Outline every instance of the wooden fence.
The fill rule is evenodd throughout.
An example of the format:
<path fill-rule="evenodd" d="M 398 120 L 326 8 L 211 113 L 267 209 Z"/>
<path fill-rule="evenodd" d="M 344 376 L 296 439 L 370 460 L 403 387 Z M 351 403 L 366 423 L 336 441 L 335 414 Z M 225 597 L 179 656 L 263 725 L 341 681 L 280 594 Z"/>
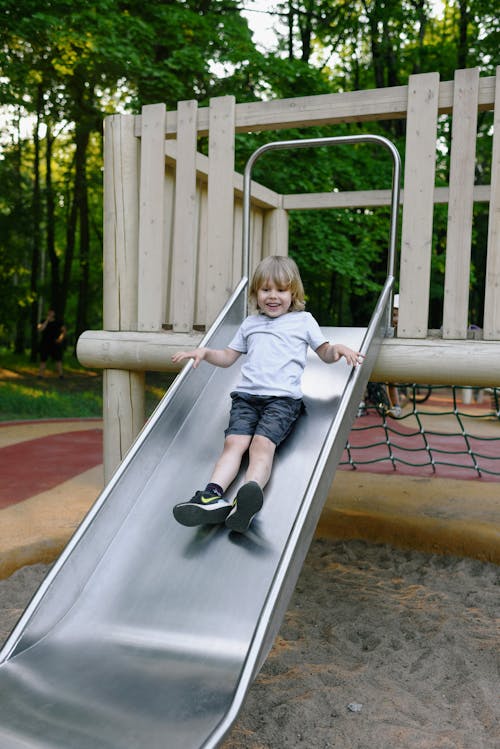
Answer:
<path fill-rule="evenodd" d="M 179 102 L 176 111 L 167 111 L 163 104 L 144 106 L 141 116 L 117 115 L 106 118 L 104 165 L 104 330 L 84 332 L 78 343 L 78 355 L 83 364 L 105 369 L 105 467 L 109 478 L 144 423 L 144 371 L 172 369 L 170 357 L 174 350 L 197 344 L 241 277 L 242 176 L 234 171 L 235 133 L 270 130 L 289 128 L 406 118 L 406 149 L 403 188 L 399 286 L 400 306 L 397 338 L 385 340 L 374 374 L 377 379 L 475 385 L 499 385 L 500 375 L 500 112 L 495 109 L 491 159 L 491 185 L 475 185 L 477 118 L 480 110 L 493 110 L 500 93 L 498 76 L 481 78 L 477 69 L 457 70 L 453 81 L 440 82 L 437 72 L 411 76 L 407 86 L 270 101 L 237 104 L 232 96 L 211 99 L 209 107 L 199 108 L 195 101 Z M 390 190 L 298 195 L 279 194 L 253 183 L 251 209 L 252 235 L 250 266 L 269 253 L 287 254 L 289 210 L 389 205 Z M 468 339 L 470 266 L 474 202 L 489 202 L 489 226 L 486 265 L 485 311 L 481 339 Z M 428 329 L 434 203 L 448 203 L 448 214 L 443 323 L 438 337 Z M 449 186 L 435 188 L 438 116 L 453 114 Z M 198 137 L 208 135 L 208 157 L 197 152 Z"/>

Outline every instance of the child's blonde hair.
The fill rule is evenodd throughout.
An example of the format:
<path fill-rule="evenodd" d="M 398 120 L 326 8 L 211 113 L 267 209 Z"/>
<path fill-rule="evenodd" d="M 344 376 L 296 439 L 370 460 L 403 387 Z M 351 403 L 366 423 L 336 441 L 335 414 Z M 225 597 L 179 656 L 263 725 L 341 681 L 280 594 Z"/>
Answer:
<path fill-rule="evenodd" d="M 282 256 L 268 256 L 259 263 L 253 275 L 249 290 L 249 297 L 252 304 L 257 307 L 257 291 L 270 281 L 274 283 L 277 287 L 290 290 L 292 299 L 289 311 L 302 311 L 305 307 L 305 295 L 303 286 L 299 271 L 295 261 L 288 257 Z"/>

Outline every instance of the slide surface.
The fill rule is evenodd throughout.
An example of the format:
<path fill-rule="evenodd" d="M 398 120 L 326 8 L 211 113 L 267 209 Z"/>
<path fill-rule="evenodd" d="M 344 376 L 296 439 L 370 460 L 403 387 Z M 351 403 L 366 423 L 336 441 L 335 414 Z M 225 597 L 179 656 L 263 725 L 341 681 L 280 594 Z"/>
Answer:
<path fill-rule="evenodd" d="M 153 415 L 116 474 L 44 582 L 0 654 L 0 746 L 4 749 L 187 749 L 217 746 L 228 732 L 280 626 L 377 353 L 381 324 L 373 319 L 369 329 L 325 329 L 326 338 L 365 350 L 367 357 L 364 366 L 354 371 L 342 362 L 327 366 L 311 351 L 303 381 L 306 409 L 288 440 L 279 448 L 271 481 L 266 489 L 264 507 L 246 535 L 230 533 L 223 525 L 188 528 L 176 524 L 171 507 L 204 486 L 222 446 L 229 410 L 229 394 L 238 377 L 238 365 L 222 370 L 204 364 L 181 375 Z M 204 343 L 216 347 L 226 346 L 244 315 L 244 289 L 238 290 Z"/>

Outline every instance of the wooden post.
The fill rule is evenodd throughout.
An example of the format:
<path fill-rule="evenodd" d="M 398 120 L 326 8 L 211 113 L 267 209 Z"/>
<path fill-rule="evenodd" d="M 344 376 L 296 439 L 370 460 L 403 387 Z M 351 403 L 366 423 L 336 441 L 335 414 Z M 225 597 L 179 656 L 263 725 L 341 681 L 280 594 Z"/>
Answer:
<path fill-rule="evenodd" d="M 104 136 L 104 224 L 103 249 L 104 329 L 116 331 L 137 329 L 137 274 L 139 210 L 138 197 L 139 167 L 139 154 L 138 141 L 134 134 L 134 117 L 127 115 L 115 115 L 105 119 Z M 109 480 L 123 458 L 144 421 L 144 373 L 122 371 L 111 369 L 105 371 L 103 381 L 103 455 L 105 484 Z"/>
<path fill-rule="evenodd" d="M 196 168 L 197 134 L 197 101 L 187 101 L 178 103 L 177 132 L 177 142 L 173 242 L 170 317 L 175 332 L 186 332 L 192 330 L 194 320 L 197 241 Z"/>
<path fill-rule="evenodd" d="M 207 296 L 206 291 L 208 283 L 207 279 L 208 269 L 208 196 L 207 183 L 198 182 L 197 190 L 199 206 L 198 254 L 198 260 L 197 289 L 195 304 L 195 326 L 201 329 L 207 328 Z"/>
<path fill-rule="evenodd" d="M 144 424 L 145 412 L 145 373 L 141 372 L 112 369 L 105 369 L 103 374 L 104 400 L 103 408 L 104 412 L 103 432 L 104 440 L 104 483 L 108 482 L 128 451 Z"/>
<path fill-rule="evenodd" d="M 494 124 L 491 168 L 491 183 L 486 274 L 484 325 L 484 340 L 500 340 L 500 334 L 500 65 L 497 69 Z"/>
<path fill-rule="evenodd" d="M 398 336 L 405 337 L 423 338 L 427 336 L 432 242 L 433 212 L 439 84 L 439 75 L 435 73 L 410 76 L 409 91 L 404 183 L 404 195 L 400 268 L 400 303 L 398 329 Z"/>
<path fill-rule="evenodd" d="M 264 215 L 263 236 L 263 256 L 276 255 L 288 255 L 289 227 L 288 212 L 281 208 L 266 211 Z"/>
<path fill-rule="evenodd" d="M 165 229 L 164 225 L 165 171 L 165 125 L 166 109 L 164 104 L 144 105 L 142 112 L 140 191 L 138 278 L 138 329 L 146 331 L 160 330 L 165 320 L 168 257 L 164 247 Z"/>
<path fill-rule="evenodd" d="M 207 326 L 213 322 L 232 291 L 233 271 L 232 266 L 234 195 L 233 181 L 234 165 L 235 99 L 232 95 L 210 99 L 208 195 L 208 226 L 207 251 L 208 261 L 206 295 Z"/>
<path fill-rule="evenodd" d="M 103 310 L 103 318 L 104 328 L 108 330 L 137 330 L 137 294 L 138 222 L 139 212 L 138 197 L 139 163 L 139 143 L 134 134 L 134 117 L 130 115 L 113 115 L 105 119 L 104 128 L 104 173 L 103 240 L 104 246 L 103 267 L 104 271 L 103 284 L 104 305 Z"/>
<path fill-rule="evenodd" d="M 443 316 L 443 339 L 463 339 L 467 337 L 473 206 L 473 195 L 477 130 L 478 93 L 479 85 L 479 69 L 456 70 L 455 79 L 450 170 L 450 194 L 449 199 Z"/>

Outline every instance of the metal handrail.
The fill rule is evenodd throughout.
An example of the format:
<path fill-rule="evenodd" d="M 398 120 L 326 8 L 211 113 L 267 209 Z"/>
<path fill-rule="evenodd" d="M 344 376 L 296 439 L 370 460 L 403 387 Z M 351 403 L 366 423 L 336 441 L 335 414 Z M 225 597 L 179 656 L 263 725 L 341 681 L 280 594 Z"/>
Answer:
<path fill-rule="evenodd" d="M 269 151 L 274 150 L 315 147 L 334 145 L 362 143 L 376 143 L 381 145 L 389 151 L 393 160 L 393 165 L 391 195 L 391 212 L 389 242 L 387 266 L 387 278 L 394 277 L 396 248 L 398 211 L 400 195 L 401 158 L 395 145 L 388 139 L 383 136 L 372 134 L 363 134 L 361 135 L 324 137 L 277 141 L 265 144 L 254 151 L 247 161 L 244 172 L 243 189 L 243 249 L 242 270 L 244 279 L 249 277 L 250 237 L 250 215 L 251 175 L 253 167 L 258 158 Z"/>

